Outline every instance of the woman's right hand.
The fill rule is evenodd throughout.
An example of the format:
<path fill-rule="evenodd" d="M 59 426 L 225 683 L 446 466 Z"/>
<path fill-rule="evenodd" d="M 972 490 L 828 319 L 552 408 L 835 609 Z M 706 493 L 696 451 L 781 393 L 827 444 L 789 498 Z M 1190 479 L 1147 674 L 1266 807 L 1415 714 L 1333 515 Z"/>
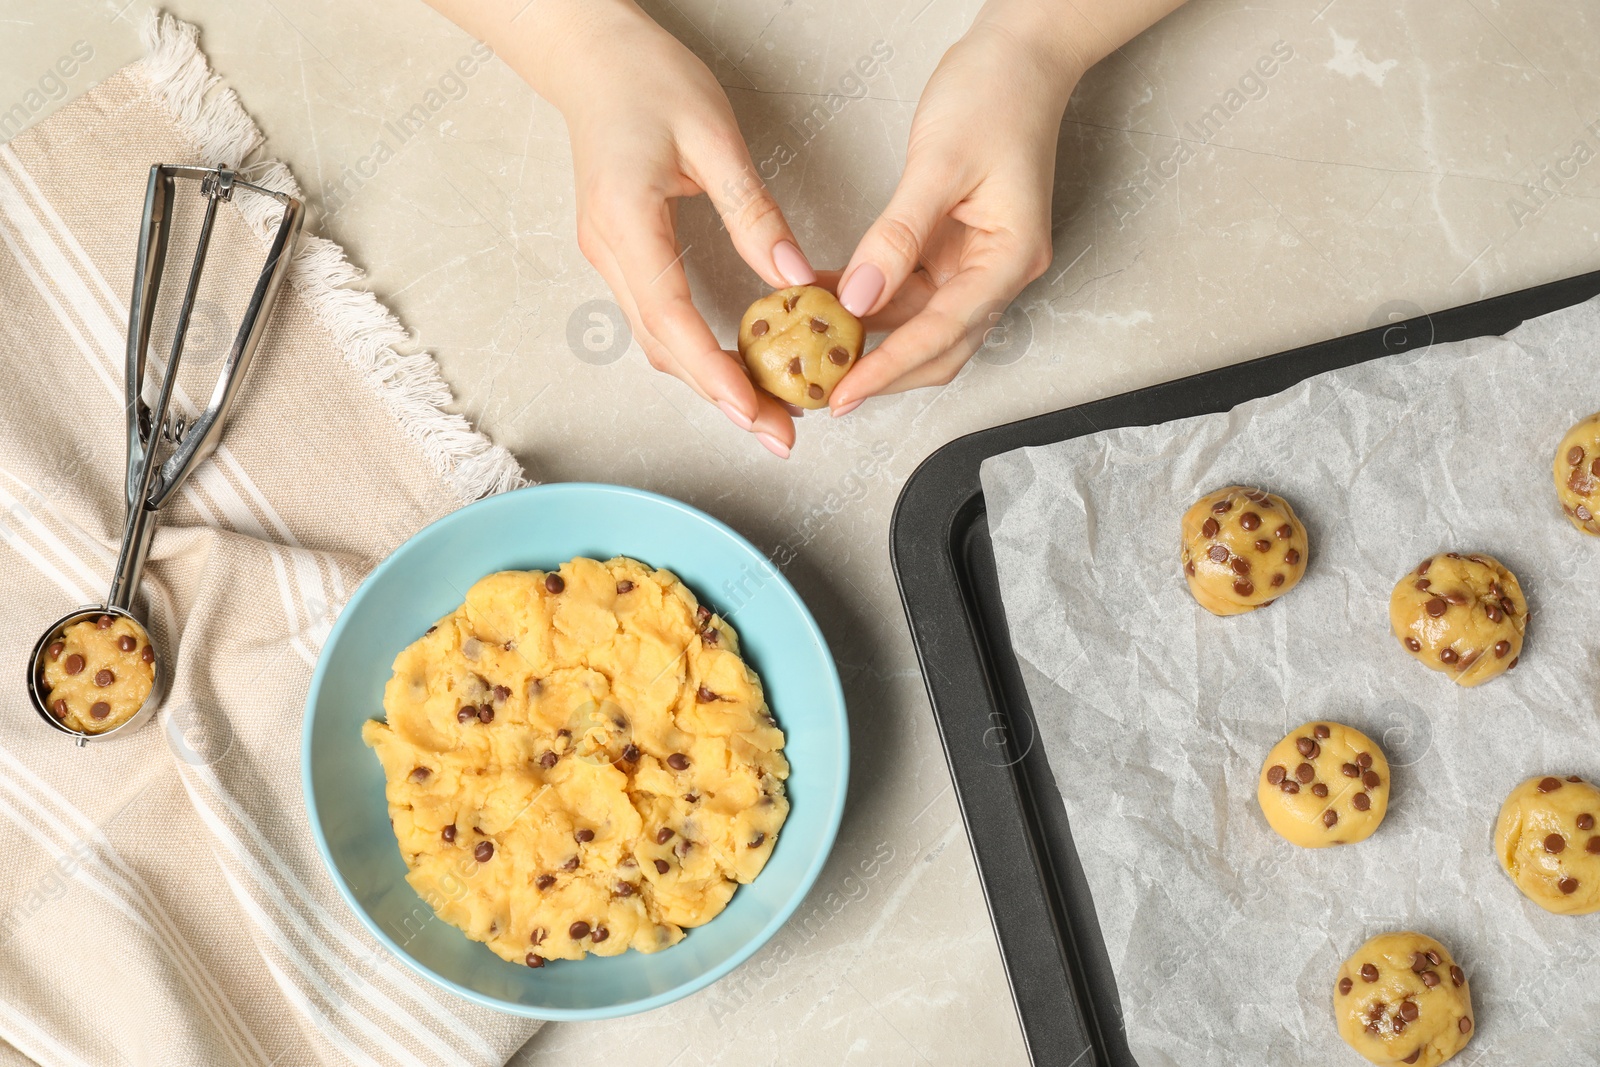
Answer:
<path fill-rule="evenodd" d="M 792 417 L 781 402 L 752 386 L 736 353 L 724 351 L 692 301 L 675 227 L 678 198 L 708 194 L 741 258 L 773 289 L 816 280 L 779 208 L 759 178 L 724 91 L 705 64 L 628 0 L 540 0 L 522 19 L 538 23 L 528 31 L 490 36 L 529 48 L 528 54 L 501 54 L 565 116 L 571 140 L 577 199 L 577 234 L 580 250 L 608 283 L 652 366 L 679 378 L 778 456 L 787 458 L 796 436 Z"/>

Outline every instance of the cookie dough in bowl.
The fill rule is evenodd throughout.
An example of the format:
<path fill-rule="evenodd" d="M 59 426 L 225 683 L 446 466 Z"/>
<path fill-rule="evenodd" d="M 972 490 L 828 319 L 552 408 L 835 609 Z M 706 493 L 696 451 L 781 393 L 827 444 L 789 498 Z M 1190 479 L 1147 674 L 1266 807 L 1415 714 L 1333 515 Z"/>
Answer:
<path fill-rule="evenodd" d="M 125 615 L 101 614 L 69 625 L 45 650 L 44 679 L 47 706 L 63 726 L 87 734 L 101 734 L 125 723 L 137 713 L 151 693 L 155 679 L 155 654 L 148 635 L 138 623 Z"/>
<path fill-rule="evenodd" d="M 1181 564 L 1191 592 L 1202 607 L 1219 617 L 1245 613 L 1270 604 L 1293 588 L 1305 573 L 1309 552 L 1307 533 L 1287 500 L 1256 488 L 1232 486 L 1212 492 L 1199 500 L 1183 515 Z"/>
<path fill-rule="evenodd" d="M 1343 964 L 1336 979 L 1333 999 L 1339 1035 L 1357 1052 L 1374 1064 L 1434 1067 L 1449 1061 L 1467 1046 L 1476 1028 L 1467 976 L 1439 941 L 1414 931 L 1380 934 L 1367 942 Z"/>
<path fill-rule="evenodd" d="M 1579 530 L 1591 535 L 1600 536 L 1600 412 L 1574 425 L 1561 442 L 1554 460 L 1554 478 L 1559 501 L 1570 522 Z"/>
<path fill-rule="evenodd" d="M 1430 669 L 1447 673 L 1459 685 L 1473 688 L 1517 666 L 1526 630 L 1528 606 L 1516 577 L 1495 558 L 1484 554 L 1465 555 L 1453 552 L 1427 558 L 1398 582 L 1391 595 L 1390 617 L 1393 633 L 1409 654 Z"/>
<path fill-rule="evenodd" d="M 839 304 L 833 293 L 813 286 L 799 286 L 777 291 L 754 302 L 743 315 L 738 336 L 738 349 L 755 384 L 783 401 L 807 409 L 824 408 L 833 389 L 863 353 L 864 333 L 860 322 Z"/>
<path fill-rule="evenodd" d="M 1502 867 L 1525 896 L 1550 912 L 1566 915 L 1582 915 L 1600 911 L 1600 789 L 1576 775 L 1532 777 L 1515 788 L 1502 806 L 1495 830 L 1495 847 Z"/>
<path fill-rule="evenodd" d="M 1289 733 L 1270 751 L 1259 775 L 1258 802 L 1271 828 L 1291 843 L 1306 848 L 1320 848 L 1363 841 L 1374 833 L 1386 815 L 1390 783 L 1389 767 L 1382 751 L 1369 737 L 1352 727 L 1325 720 L 1307 724 Z"/>
<path fill-rule="evenodd" d="M 438 916 L 509 961 L 542 968 L 548 960 L 659 951 L 720 914 L 738 888 L 760 875 L 786 818 L 784 736 L 767 707 L 761 681 L 740 656 L 737 633 L 671 574 L 622 557 L 605 562 L 579 557 L 551 572 L 509 571 L 489 575 L 468 589 L 464 603 L 397 656 L 384 696 L 385 721 L 366 722 L 361 733 L 383 764 L 390 815 L 411 885 Z"/>

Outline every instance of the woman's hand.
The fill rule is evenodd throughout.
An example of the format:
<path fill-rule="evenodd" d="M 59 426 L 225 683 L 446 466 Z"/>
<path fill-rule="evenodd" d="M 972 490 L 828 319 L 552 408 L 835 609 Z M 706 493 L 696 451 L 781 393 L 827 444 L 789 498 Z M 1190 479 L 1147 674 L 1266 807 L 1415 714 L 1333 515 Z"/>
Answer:
<path fill-rule="evenodd" d="M 986 332 L 1025 285 L 1041 275 L 1051 263 L 1051 203 L 1059 126 L 1069 95 L 1086 69 L 1181 4 L 1182 0 L 988 0 L 967 34 L 947 51 L 925 87 L 914 116 L 904 173 L 887 207 L 861 241 L 841 277 L 840 302 L 859 317 L 873 316 L 868 328 L 893 328 L 882 344 L 857 363 L 833 391 L 832 414 L 844 415 L 871 396 L 950 382 L 982 343 Z"/>
<path fill-rule="evenodd" d="M 752 386 L 737 355 L 723 350 L 692 301 L 675 228 L 678 198 L 708 194 L 741 257 L 773 289 L 816 280 L 779 208 L 759 178 L 724 91 L 705 64 L 628 0 L 537 0 L 531 8 L 503 1 L 432 0 L 442 11 L 485 40 L 564 114 L 571 139 L 577 199 L 577 234 L 580 250 L 610 286 L 652 366 L 678 377 L 779 457 L 787 458 L 795 436 L 793 420 L 783 403 Z"/>

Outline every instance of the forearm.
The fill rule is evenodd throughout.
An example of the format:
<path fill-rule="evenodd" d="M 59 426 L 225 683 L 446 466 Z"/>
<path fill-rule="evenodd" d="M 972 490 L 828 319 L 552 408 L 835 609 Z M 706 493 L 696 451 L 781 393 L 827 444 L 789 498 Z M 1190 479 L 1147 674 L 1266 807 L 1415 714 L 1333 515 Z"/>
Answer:
<path fill-rule="evenodd" d="M 974 21 L 973 29 L 987 28 L 1010 34 L 1034 56 L 1040 72 L 1052 85 L 1064 86 L 1068 93 L 1084 72 L 1181 5 L 1185 0 L 987 0 Z"/>

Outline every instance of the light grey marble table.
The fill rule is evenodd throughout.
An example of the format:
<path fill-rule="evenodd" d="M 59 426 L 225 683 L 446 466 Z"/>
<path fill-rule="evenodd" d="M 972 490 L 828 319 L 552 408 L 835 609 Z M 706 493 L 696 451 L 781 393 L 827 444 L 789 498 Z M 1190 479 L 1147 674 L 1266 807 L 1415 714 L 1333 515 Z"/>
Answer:
<path fill-rule="evenodd" d="M 569 150 L 561 117 L 499 63 L 488 64 L 432 108 L 430 95 L 472 43 L 417 0 L 172 0 L 167 9 L 201 26 L 205 50 L 312 196 L 321 231 L 344 245 L 378 294 L 437 356 L 464 412 L 520 458 L 533 479 L 618 481 L 673 495 L 721 517 L 766 548 L 795 554 L 786 571 L 824 624 L 848 692 L 855 754 L 849 808 L 834 856 L 796 920 L 744 968 L 702 994 L 638 1018 L 543 1028 L 518 1064 L 1023 1063 L 1027 1059 L 888 564 L 888 521 L 902 481 L 931 450 L 968 431 L 1600 267 L 1600 13 L 1547 0 L 1196 0 L 1086 77 L 1062 127 L 1055 209 L 1056 264 L 1020 298 L 1013 346 L 985 353 L 948 388 L 869 402 L 847 419 L 805 418 L 792 461 L 777 461 L 678 383 L 649 371 L 640 350 L 605 351 L 609 293 L 576 249 Z M 816 264 L 840 266 L 893 187 L 920 86 L 976 7 L 974 0 L 658 0 L 649 7 L 716 72 L 802 243 Z M 0 115 L 30 123 L 141 52 L 135 28 L 148 0 L 0 0 Z M 761 283 L 737 260 L 703 200 L 682 211 L 689 274 L 714 329 L 727 340 Z M 94 54 L 65 85 L 47 81 L 50 65 L 81 41 Z M 847 73 L 873 50 L 887 59 L 854 99 Z"/>

